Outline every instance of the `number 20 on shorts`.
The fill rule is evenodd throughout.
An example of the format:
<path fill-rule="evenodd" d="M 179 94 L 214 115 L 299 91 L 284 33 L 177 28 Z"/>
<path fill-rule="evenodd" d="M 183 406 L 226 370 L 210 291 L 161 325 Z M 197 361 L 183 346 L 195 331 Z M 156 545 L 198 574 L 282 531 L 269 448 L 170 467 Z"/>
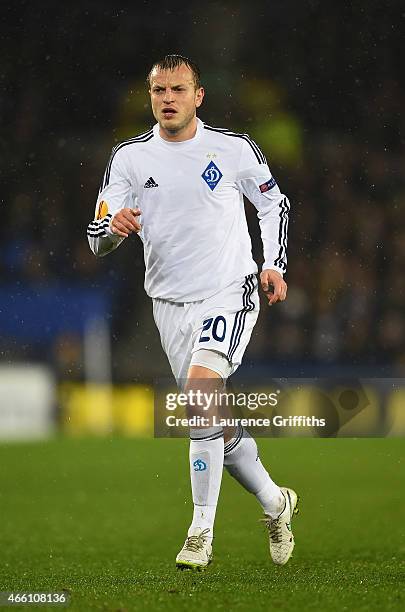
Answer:
<path fill-rule="evenodd" d="M 211 337 L 216 341 L 221 342 L 224 340 L 226 333 L 226 319 L 222 316 L 218 316 L 214 318 L 212 317 L 203 321 L 203 326 L 201 334 L 198 342 L 206 342 L 210 341 Z"/>

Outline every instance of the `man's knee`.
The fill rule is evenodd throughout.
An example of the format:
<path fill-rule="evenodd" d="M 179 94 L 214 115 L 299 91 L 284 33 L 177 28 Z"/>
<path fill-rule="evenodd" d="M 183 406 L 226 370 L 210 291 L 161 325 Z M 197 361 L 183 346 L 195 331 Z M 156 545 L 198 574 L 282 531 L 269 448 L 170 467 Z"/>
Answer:
<path fill-rule="evenodd" d="M 185 393 L 192 395 L 188 404 L 187 411 L 190 416 L 198 415 L 210 418 L 219 413 L 220 395 L 224 388 L 225 381 L 230 372 L 229 362 L 224 355 L 212 350 L 200 349 L 193 354 L 184 389 Z"/>

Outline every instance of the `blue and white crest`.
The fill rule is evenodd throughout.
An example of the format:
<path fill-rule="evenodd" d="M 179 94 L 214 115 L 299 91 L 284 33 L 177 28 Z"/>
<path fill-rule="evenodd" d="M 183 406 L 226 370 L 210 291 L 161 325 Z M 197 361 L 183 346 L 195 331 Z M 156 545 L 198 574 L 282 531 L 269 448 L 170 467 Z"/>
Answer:
<path fill-rule="evenodd" d="M 213 191 L 221 179 L 223 175 L 219 169 L 213 161 L 211 161 L 201 176 L 211 190 Z"/>
<path fill-rule="evenodd" d="M 207 468 L 207 464 L 201 459 L 199 458 L 193 462 L 194 471 L 205 471 Z"/>

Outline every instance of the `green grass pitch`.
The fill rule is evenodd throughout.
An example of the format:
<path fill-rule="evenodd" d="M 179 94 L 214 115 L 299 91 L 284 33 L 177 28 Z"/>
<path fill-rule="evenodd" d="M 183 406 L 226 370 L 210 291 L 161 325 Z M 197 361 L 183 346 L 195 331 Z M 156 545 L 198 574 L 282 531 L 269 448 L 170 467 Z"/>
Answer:
<path fill-rule="evenodd" d="M 271 563 L 264 528 L 258 521 L 261 515 L 256 501 L 225 473 L 217 517 L 213 563 L 206 572 L 177 571 L 173 561 L 183 542 L 191 514 L 186 440 L 146 440 L 114 439 L 60 439 L 45 443 L 0 445 L 0 591 L 59 591 L 67 588 L 71 593 L 70 611 L 206 610 L 359 611 L 405 610 L 405 441 L 400 439 L 283 439 L 259 441 L 262 459 L 278 483 L 294 487 L 301 496 L 300 513 L 293 524 L 296 541 L 295 553 L 287 567 L 276 567 Z"/>

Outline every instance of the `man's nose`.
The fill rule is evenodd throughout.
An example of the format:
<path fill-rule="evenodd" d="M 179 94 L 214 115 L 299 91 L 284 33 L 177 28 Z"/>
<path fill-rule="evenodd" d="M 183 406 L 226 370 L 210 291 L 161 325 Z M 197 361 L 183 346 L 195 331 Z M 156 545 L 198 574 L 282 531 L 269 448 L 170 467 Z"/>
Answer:
<path fill-rule="evenodd" d="M 163 102 L 167 104 L 173 102 L 174 100 L 174 98 L 172 90 L 170 88 L 166 88 L 165 93 L 163 98 Z"/>

